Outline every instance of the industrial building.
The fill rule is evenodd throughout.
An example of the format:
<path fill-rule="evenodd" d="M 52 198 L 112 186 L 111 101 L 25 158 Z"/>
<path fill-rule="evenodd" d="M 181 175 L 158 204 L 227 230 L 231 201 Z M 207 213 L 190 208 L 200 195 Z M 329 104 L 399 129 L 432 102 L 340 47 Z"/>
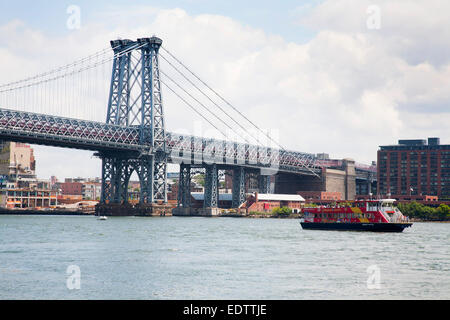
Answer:
<path fill-rule="evenodd" d="M 275 177 L 274 189 L 275 193 L 284 194 L 299 194 L 308 200 L 353 200 L 362 196 L 368 196 L 376 193 L 376 178 L 376 164 L 368 165 L 357 163 L 352 159 L 328 159 L 326 153 L 323 159 L 319 160 L 322 168 L 322 172 L 320 178 L 313 176 L 303 176 L 280 172 Z"/>

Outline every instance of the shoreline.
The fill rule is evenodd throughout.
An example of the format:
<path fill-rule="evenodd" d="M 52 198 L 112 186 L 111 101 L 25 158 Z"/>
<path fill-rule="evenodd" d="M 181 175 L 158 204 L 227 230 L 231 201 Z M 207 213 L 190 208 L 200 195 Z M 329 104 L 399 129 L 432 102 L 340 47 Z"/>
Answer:
<path fill-rule="evenodd" d="M 0 209 L 0 215 L 13 215 L 34 216 L 90 216 L 95 214 L 93 213 L 88 213 L 81 211 L 56 210 L 50 210 L 46 211 L 38 210 L 18 210 Z"/>
<path fill-rule="evenodd" d="M 54 210 L 50 211 L 30 210 L 14 210 L 2 209 L 0 212 L 0 216 L 12 215 L 25 216 L 95 216 L 95 213 L 91 212 L 88 213 L 80 211 Z M 301 218 L 299 214 L 292 214 L 288 216 L 280 216 L 269 214 L 223 214 L 215 216 L 209 216 L 212 217 L 240 218 L 259 219 L 299 219 Z M 415 222 L 434 223 L 450 223 L 450 220 L 431 220 L 411 219 L 410 222 L 415 223 Z M 184 216 L 187 217 L 198 217 L 198 215 L 192 215 L 190 216 Z M 173 215 L 166 215 L 169 217 Z"/>

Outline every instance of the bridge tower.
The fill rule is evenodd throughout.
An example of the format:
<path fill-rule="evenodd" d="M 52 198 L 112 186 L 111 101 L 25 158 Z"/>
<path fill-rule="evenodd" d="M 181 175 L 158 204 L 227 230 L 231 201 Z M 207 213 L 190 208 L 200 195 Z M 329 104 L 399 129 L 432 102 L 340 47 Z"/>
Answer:
<path fill-rule="evenodd" d="M 114 56 L 106 123 L 114 125 L 129 127 L 137 127 L 139 131 L 139 144 L 151 146 L 149 150 L 140 154 L 126 153 L 113 153 L 103 152 L 99 154 L 102 160 L 102 188 L 101 203 L 126 203 L 128 199 L 127 188 L 131 174 L 136 171 L 140 181 L 140 203 L 167 202 L 167 188 L 166 184 L 167 168 L 167 155 L 165 134 L 165 124 L 161 90 L 158 52 L 162 44 L 162 40 L 156 37 L 138 39 L 137 41 L 127 40 L 120 40 L 110 41 L 114 52 Z"/>

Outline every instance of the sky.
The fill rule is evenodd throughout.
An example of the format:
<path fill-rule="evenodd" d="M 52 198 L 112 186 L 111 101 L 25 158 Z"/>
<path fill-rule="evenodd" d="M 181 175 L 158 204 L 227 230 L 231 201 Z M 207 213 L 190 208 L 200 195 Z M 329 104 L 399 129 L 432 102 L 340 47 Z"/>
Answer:
<path fill-rule="evenodd" d="M 183 0 L 175 1 L 1 1 L 0 9 L 0 82 L 7 83 L 72 61 L 108 47 L 110 39 L 135 38 L 156 35 L 163 39 L 165 46 L 243 113 L 264 129 L 269 131 L 288 149 L 313 153 L 329 153 L 332 158 L 352 158 L 359 162 L 368 164 L 375 159 L 379 145 L 395 144 L 399 139 L 441 137 L 441 143 L 450 144 L 450 2 L 442 0 L 390 0 L 230 1 Z M 101 163 L 91 152 L 35 146 L 38 178 L 47 178 L 54 174 L 60 179 L 77 176 L 94 177 L 101 175 Z M 167 129 L 175 132 L 188 133 L 199 131 L 208 136 L 206 126 L 166 90 L 163 94 Z M 76 5 L 80 13 L 79 28 L 70 27 L 68 23 L 74 13 L 68 9 Z M 88 107 L 106 111 L 107 97 L 100 97 Z"/>

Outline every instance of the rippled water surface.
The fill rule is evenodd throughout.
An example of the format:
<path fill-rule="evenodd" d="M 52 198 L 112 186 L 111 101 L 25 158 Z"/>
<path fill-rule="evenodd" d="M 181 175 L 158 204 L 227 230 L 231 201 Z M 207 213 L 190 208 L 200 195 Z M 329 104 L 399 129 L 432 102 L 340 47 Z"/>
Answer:
<path fill-rule="evenodd" d="M 450 223 L 416 223 L 402 233 L 376 233 L 302 230 L 297 219 L 264 219 L 173 217 L 153 218 L 121 217 L 100 221 L 93 217 L 69 216 L 0 216 L 0 299 L 450 299 Z M 67 268 L 72 265 L 78 266 L 80 271 L 80 289 L 69 289 Z"/>

